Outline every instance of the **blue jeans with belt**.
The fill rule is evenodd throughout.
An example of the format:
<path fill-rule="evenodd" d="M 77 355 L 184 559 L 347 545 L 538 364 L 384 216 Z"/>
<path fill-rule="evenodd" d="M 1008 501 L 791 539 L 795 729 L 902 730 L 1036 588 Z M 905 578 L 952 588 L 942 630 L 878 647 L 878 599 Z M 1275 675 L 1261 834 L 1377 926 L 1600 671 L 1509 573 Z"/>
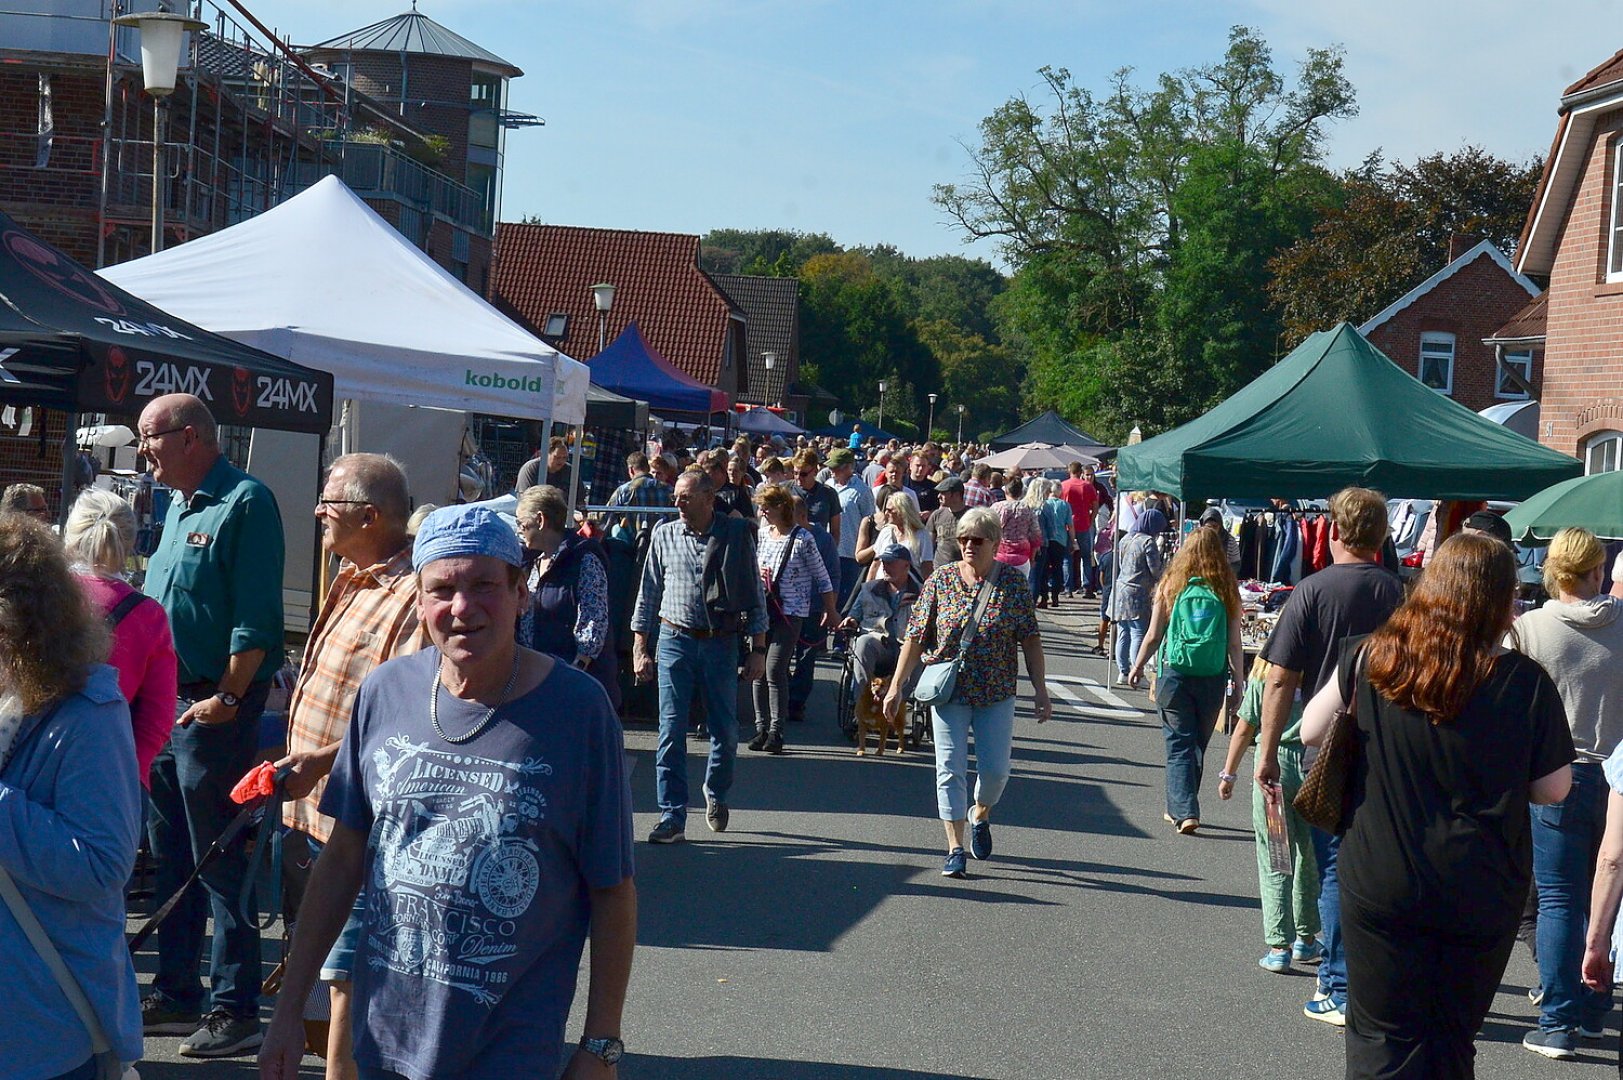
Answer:
<path fill-rule="evenodd" d="M 1599 1029 L 1612 1004 L 1612 992 L 1596 992 L 1582 985 L 1580 971 L 1587 926 L 1587 916 L 1597 854 L 1604 829 L 1609 790 L 1600 763 L 1580 760 L 1571 764 L 1572 784 L 1568 797 L 1558 804 L 1531 807 L 1534 879 L 1538 890 L 1537 960 L 1544 997 L 1540 1007 L 1540 1030 Z"/>
<path fill-rule="evenodd" d="M 154 891 L 158 897 L 170 896 L 184 884 L 199 860 L 242 809 L 229 798 L 230 790 L 258 758 L 258 727 L 271 683 L 253 684 L 243 696 L 234 721 L 211 726 L 196 722 L 177 728 L 152 765 L 149 840 L 155 862 Z M 200 887 L 189 890 L 157 930 L 158 970 L 152 986 L 170 1002 L 182 1009 L 223 1009 L 238 1017 L 256 1018 L 262 979 L 259 929 L 241 914 L 243 890 L 248 874 L 246 843 L 251 832 L 246 830 L 201 874 Z M 214 924 L 210 957 L 211 993 L 206 1007 L 198 970 L 206 924 L 211 916 Z M 181 691 L 176 719 L 194 702 L 214 694 L 210 685 Z"/>
<path fill-rule="evenodd" d="M 703 790 L 712 798 L 724 802 L 732 784 L 737 741 L 737 695 L 739 683 L 739 638 L 735 633 L 701 638 L 667 625 L 661 631 L 656 650 L 660 724 L 655 757 L 656 798 L 662 817 L 685 828 L 689 796 L 687 768 L 687 737 L 689 706 L 696 688 L 704 695 L 707 727 L 711 745 Z"/>

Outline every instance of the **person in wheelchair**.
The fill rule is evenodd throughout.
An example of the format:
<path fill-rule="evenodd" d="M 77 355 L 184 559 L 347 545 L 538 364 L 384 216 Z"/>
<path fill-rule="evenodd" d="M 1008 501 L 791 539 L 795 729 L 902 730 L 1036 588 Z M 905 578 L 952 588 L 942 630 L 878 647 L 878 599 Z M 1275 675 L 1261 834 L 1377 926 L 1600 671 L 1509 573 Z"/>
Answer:
<path fill-rule="evenodd" d="M 918 584 L 912 572 L 912 555 L 904 544 L 890 544 L 878 554 L 882 573 L 863 585 L 854 595 L 841 628 L 853 636 L 849 648 L 859 687 L 873 677 L 886 677 L 893 673 L 900 653 L 902 634 L 907 624 L 912 605 L 918 594 Z"/>

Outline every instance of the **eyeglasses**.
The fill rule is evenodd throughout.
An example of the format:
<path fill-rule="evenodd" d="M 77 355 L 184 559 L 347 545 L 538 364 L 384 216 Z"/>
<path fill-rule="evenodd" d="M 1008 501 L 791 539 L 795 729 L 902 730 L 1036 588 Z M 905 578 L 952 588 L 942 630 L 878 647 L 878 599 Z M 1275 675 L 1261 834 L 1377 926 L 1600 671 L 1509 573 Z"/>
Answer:
<path fill-rule="evenodd" d="M 816 476 L 817 470 L 815 469 L 806 469 L 797 471 L 797 476 L 803 478 Z"/>
<path fill-rule="evenodd" d="M 162 431 L 140 434 L 138 438 L 138 446 L 145 446 L 168 434 L 184 431 L 190 425 L 182 425 L 168 429 Z"/>
<path fill-rule="evenodd" d="M 542 528 L 542 520 L 539 518 L 515 518 L 516 522 L 521 530 L 527 531 Z"/>
<path fill-rule="evenodd" d="M 959 545 L 984 544 L 991 543 L 990 538 L 986 537 L 970 535 L 956 537 Z"/>
<path fill-rule="evenodd" d="M 374 504 L 367 500 L 336 499 L 318 498 L 315 505 L 318 510 L 327 509 L 338 506 L 353 505 L 358 505 L 369 506 Z"/>

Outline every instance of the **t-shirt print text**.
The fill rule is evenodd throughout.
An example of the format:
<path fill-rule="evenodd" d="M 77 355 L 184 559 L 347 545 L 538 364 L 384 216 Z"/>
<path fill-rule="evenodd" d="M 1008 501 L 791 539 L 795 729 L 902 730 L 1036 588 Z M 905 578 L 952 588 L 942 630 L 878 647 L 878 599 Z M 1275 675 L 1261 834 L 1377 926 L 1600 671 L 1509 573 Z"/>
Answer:
<path fill-rule="evenodd" d="M 444 984 L 465 992 L 485 1006 L 494 1006 L 511 976 L 501 963 L 518 952 L 518 923 L 535 899 L 540 875 L 536 843 L 528 835 L 545 818 L 547 802 L 540 785 L 553 773 L 551 765 L 531 757 L 515 764 L 440 750 L 394 735 L 372 753 L 378 778 L 372 902 L 390 907 L 368 922 L 377 929 L 369 938 L 369 964 Z"/>

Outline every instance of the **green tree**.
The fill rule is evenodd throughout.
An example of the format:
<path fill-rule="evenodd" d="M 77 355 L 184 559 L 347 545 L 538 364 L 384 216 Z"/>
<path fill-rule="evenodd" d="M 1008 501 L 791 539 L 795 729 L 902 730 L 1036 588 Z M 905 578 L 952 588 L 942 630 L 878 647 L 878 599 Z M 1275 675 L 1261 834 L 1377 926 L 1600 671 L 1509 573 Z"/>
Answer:
<path fill-rule="evenodd" d="M 838 253 L 844 249 L 824 233 L 805 233 L 793 230 L 753 230 L 719 229 L 707 233 L 701 240 L 700 267 L 710 273 L 792 277 L 808 259 L 816 255 Z"/>
<path fill-rule="evenodd" d="M 872 402 L 880 378 L 904 387 L 912 402 L 892 404 L 892 398 L 902 391 L 886 389 L 886 414 L 913 417 L 922 403 L 920 387 L 935 387 L 940 379 L 935 357 L 920 339 L 907 311 L 906 291 L 899 283 L 879 277 L 867 256 L 854 252 L 814 255 L 800 268 L 801 294 L 801 325 L 800 348 L 802 381 L 816 383 L 846 403 Z"/>
<path fill-rule="evenodd" d="M 1341 178 L 1340 190 L 1326 199 L 1311 233 L 1277 255 L 1271 262 L 1270 296 L 1282 315 L 1286 346 L 1293 345 L 1309 334 L 1341 321 L 1364 322 L 1446 263 L 1452 236 L 1462 234 L 1486 239 L 1512 255 L 1543 166 L 1540 159 L 1519 163 L 1499 159 L 1478 147 L 1468 146 L 1451 154 L 1431 154 L 1412 163 L 1386 166 L 1377 154 Z"/>

